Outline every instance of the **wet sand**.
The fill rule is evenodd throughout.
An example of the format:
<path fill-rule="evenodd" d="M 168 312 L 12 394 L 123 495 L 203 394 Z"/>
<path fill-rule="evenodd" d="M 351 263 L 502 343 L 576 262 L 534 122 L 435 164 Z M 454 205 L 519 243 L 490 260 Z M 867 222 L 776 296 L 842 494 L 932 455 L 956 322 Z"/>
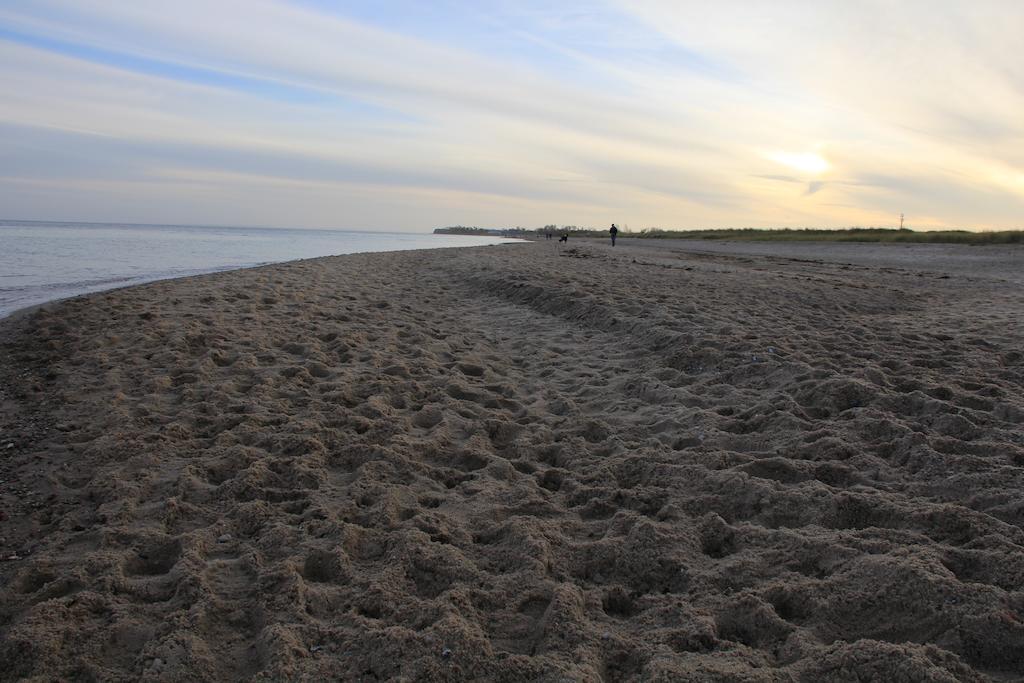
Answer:
<path fill-rule="evenodd" d="M 55 303 L 2 323 L 0 342 L 0 679 L 195 680 L 901 680 L 958 681 L 1016 679 L 1024 674 L 1024 337 L 1023 249 L 1009 248 L 802 244 L 742 245 L 622 240 L 614 250 L 596 240 L 334 257 L 157 283 Z"/>

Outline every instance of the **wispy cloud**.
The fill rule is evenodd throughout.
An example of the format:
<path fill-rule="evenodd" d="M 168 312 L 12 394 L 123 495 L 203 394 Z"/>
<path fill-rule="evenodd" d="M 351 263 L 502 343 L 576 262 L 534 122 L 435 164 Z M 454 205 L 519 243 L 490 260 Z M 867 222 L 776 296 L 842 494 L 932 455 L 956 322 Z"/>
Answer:
<path fill-rule="evenodd" d="M 1024 13 L 1014 2 L 952 3 L 807 3 L 576 2 L 557 5 L 527 2 L 350 3 L 343 8 L 314 1 L 230 0 L 165 3 L 87 0 L 10 0 L 0 8 L 0 162 L 0 202 L 11 215 L 73 219 L 298 224 L 417 230 L 448 222 L 536 225 L 550 222 L 678 226 L 891 224 L 901 210 L 939 224 L 1009 227 L 1019 225 L 1024 191 L 1023 59 L 1011 48 Z"/>

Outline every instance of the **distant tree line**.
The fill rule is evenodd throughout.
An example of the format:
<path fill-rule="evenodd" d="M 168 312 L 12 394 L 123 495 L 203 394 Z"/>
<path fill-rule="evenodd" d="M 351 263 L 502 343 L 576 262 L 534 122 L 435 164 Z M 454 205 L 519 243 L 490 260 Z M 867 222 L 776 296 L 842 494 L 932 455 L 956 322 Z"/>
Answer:
<path fill-rule="evenodd" d="M 763 228 L 693 229 L 683 230 L 649 227 L 633 233 L 625 223 L 619 226 L 619 237 L 650 239 L 668 238 L 685 239 L 763 241 L 807 241 L 988 244 L 1024 244 L 1024 231 L 973 231 L 962 229 L 934 231 L 917 231 L 907 228 L 854 227 L 839 229 L 801 228 Z M 538 228 L 486 228 L 459 226 L 434 229 L 437 234 L 497 235 L 526 238 L 550 233 L 555 234 L 569 233 L 576 237 L 608 237 L 608 228 L 581 227 L 574 225 L 549 224 Z"/>
<path fill-rule="evenodd" d="M 506 228 L 483 228 L 472 226 L 453 226 L 433 229 L 434 234 L 494 235 L 498 235 L 518 237 L 527 237 L 542 236 L 547 233 L 556 234 L 569 233 L 579 237 L 603 237 L 608 235 L 608 228 L 601 228 L 581 227 L 574 225 L 562 225 L 550 224 L 537 228 L 524 228 L 519 226 Z M 628 226 L 620 226 L 620 234 L 630 234 Z"/>
<path fill-rule="evenodd" d="M 486 228 L 463 226 L 460 225 L 433 229 L 434 234 L 459 234 L 482 235 L 490 234 L 492 231 Z"/>
<path fill-rule="evenodd" d="M 470 235 L 491 236 L 528 237 L 540 232 L 542 229 L 528 229 L 519 227 L 509 228 L 484 228 L 473 226 L 449 226 L 451 227 L 435 228 L 432 232 L 436 234 Z"/>

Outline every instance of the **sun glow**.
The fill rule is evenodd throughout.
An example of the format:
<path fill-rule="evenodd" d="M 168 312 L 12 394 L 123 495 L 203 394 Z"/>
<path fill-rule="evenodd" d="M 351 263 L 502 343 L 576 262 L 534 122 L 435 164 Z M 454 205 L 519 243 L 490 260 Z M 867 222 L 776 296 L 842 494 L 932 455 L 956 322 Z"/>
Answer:
<path fill-rule="evenodd" d="M 766 155 L 768 159 L 805 173 L 816 174 L 822 173 L 829 169 L 830 165 L 826 159 L 816 153 L 801 153 L 776 152 Z"/>

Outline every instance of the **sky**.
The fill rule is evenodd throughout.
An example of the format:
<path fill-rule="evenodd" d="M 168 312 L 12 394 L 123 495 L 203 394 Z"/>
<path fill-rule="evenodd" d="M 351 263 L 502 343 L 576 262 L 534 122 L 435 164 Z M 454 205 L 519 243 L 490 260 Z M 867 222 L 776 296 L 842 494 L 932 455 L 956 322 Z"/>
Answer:
<path fill-rule="evenodd" d="M 441 0 L 329 2 L 325 0 L 3 0 L 0 9 L 0 218 L 423 231 L 449 225 L 538 227 L 546 224 L 651 228 L 896 226 L 902 212 L 910 228 L 1024 229 L 1024 3 L 1017 0 L 693 0 Z"/>

